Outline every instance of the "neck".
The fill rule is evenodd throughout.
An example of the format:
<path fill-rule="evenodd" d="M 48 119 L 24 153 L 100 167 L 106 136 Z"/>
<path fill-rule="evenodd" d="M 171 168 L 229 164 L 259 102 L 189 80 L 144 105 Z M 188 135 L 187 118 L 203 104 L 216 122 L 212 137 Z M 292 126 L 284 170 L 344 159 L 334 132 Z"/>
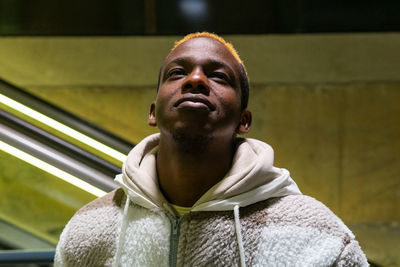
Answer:
<path fill-rule="evenodd" d="M 220 140 L 217 138 L 200 138 L 199 144 L 195 144 L 188 147 L 188 143 L 180 138 L 173 137 L 172 135 L 161 134 L 157 156 L 157 169 L 159 182 L 161 189 L 168 200 L 173 204 L 186 207 L 190 207 L 206 192 L 223 178 L 230 168 L 233 155 L 233 140 Z"/>

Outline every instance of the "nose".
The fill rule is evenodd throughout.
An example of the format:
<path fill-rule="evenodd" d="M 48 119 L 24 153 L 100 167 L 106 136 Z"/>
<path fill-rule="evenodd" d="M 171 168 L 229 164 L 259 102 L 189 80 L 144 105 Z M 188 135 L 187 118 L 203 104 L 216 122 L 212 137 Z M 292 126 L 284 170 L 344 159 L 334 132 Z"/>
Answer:
<path fill-rule="evenodd" d="M 191 93 L 199 93 L 207 95 L 209 94 L 209 84 L 208 79 L 204 72 L 199 68 L 195 68 L 186 78 L 183 84 L 182 85 L 182 93 L 190 92 Z"/>

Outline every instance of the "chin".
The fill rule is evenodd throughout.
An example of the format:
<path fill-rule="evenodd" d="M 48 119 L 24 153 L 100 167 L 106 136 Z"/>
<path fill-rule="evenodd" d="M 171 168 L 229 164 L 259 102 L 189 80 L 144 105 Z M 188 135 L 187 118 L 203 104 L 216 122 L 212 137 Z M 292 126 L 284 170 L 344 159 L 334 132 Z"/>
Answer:
<path fill-rule="evenodd" d="M 178 120 L 171 126 L 173 127 L 171 132 L 175 132 L 180 134 L 199 135 L 197 134 L 206 135 L 212 134 L 215 130 L 215 126 L 213 122 L 209 119 L 196 118 L 196 119 L 189 120 L 183 119 L 185 120 Z"/>

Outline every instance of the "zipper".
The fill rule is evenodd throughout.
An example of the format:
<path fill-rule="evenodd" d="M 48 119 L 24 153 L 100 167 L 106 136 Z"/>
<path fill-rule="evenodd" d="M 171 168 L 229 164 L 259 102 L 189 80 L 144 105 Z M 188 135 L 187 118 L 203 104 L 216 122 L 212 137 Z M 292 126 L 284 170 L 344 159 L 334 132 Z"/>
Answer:
<path fill-rule="evenodd" d="M 171 267 L 175 267 L 177 264 L 177 259 L 178 249 L 180 230 L 180 224 L 181 226 L 182 217 L 177 218 L 170 215 L 167 216 L 169 217 L 171 224 L 170 247 L 169 260 L 169 266 Z"/>

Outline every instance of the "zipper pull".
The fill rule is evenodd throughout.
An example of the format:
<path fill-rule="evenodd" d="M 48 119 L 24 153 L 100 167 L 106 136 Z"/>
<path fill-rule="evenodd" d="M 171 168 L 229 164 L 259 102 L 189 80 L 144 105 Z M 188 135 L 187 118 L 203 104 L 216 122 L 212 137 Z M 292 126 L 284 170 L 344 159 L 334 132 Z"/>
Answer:
<path fill-rule="evenodd" d="M 173 235 L 176 236 L 178 232 L 178 225 L 179 219 L 175 219 L 175 217 L 172 221 L 173 225 Z"/>

